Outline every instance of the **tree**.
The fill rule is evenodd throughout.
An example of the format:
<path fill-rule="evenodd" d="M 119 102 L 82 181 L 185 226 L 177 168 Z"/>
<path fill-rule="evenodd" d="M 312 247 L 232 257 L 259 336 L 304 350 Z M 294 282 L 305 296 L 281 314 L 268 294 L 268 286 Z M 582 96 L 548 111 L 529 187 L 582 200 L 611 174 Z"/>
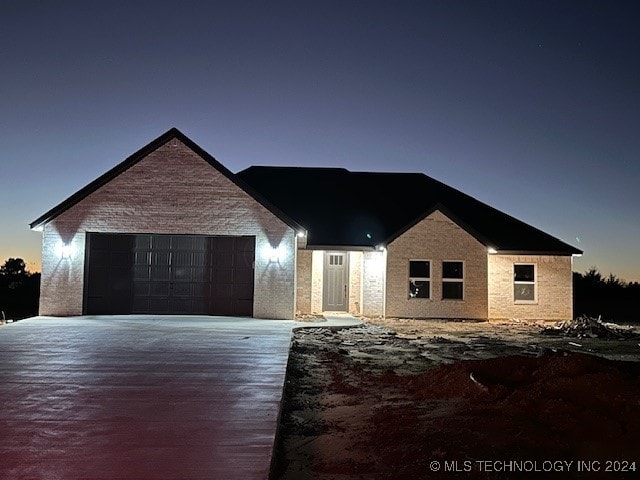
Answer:
<path fill-rule="evenodd" d="M 5 262 L 0 268 L 0 275 L 17 277 L 24 276 L 26 277 L 29 274 L 26 268 L 26 264 L 22 258 L 8 258 Z"/>
<path fill-rule="evenodd" d="M 17 319 L 29 317 L 37 314 L 40 282 L 40 273 L 30 273 L 27 269 L 24 260 L 20 258 L 8 258 L 0 268 L 0 310 L 5 313 L 6 318 Z"/>
<path fill-rule="evenodd" d="M 585 274 L 574 272 L 574 312 L 576 316 L 584 314 L 594 317 L 600 316 L 607 320 L 637 322 L 640 308 L 640 285 L 636 282 L 627 283 L 612 273 L 605 277 L 595 267 L 591 267 Z"/>
<path fill-rule="evenodd" d="M 0 268 L 0 277 L 4 280 L 3 284 L 6 284 L 9 289 L 14 290 L 20 287 L 28 280 L 30 275 L 26 268 L 26 265 L 23 259 L 19 258 L 8 258 Z"/>

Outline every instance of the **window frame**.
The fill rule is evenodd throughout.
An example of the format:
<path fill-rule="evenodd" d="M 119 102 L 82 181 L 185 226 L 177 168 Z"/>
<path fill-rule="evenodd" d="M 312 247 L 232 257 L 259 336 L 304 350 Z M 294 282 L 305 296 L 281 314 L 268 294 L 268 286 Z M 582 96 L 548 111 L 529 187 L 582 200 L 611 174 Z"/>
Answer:
<path fill-rule="evenodd" d="M 525 305 L 531 305 L 538 304 L 538 272 L 537 263 L 533 262 L 514 262 L 512 270 L 513 276 L 513 298 L 514 304 Z M 533 266 L 533 281 L 516 281 L 515 268 L 518 265 L 529 266 Z M 533 285 L 533 292 L 534 290 L 533 300 L 520 300 L 516 299 L 516 287 L 518 284 L 525 285 Z"/>
<path fill-rule="evenodd" d="M 407 264 L 407 298 L 410 300 L 426 300 L 431 301 L 433 292 L 433 261 L 429 259 L 423 259 L 409 258 Z M 429 286 L 428 297 L 421 297 L 411 296 L 410 284 L 412 280 L 421 281 L 429 281 Z M 411 262 L 429 262 L 429 277 L 411 277 Z"/>
<path fill-rule="evenodd" d="M 442 286 L 441 293 L 442 301 L 465 301 L 465 292 L 466 270 L 466 265 L 464 260 L 457 259 L 455 260 L 442 260 L 441 265 L 441 276 Z M 444 283 L 462 283 L 462 298 L 444 298 Z M 452 278 L 444 277 L 444 263 L 462 263 L 462 278 Z"/>

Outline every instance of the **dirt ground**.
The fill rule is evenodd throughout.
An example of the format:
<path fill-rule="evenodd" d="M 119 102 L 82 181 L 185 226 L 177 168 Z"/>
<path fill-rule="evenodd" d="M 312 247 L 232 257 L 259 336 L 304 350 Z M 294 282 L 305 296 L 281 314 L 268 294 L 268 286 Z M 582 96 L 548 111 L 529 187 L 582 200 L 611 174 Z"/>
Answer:
<path fill-rule="evenodd" d="M 478 323 L 386 319 L 369 321 L 362 327 L 334 331 L 323 329 L 298 330 L 294 336 L 272 479 L 316 479 L 531 478 L 639 478 L 640 469 L 640 338 L 600 339 L 540 335 L 543 325 L 516 323 Z"/>

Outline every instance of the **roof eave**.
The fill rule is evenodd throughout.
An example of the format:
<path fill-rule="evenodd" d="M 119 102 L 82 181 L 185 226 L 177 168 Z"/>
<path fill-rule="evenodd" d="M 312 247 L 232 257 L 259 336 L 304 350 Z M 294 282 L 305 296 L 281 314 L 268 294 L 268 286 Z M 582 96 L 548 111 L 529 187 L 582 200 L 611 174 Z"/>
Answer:
<path fill-rule="evenodd" d="M 578 256 L 583 254 L 582 251 L 569 246 L 571 248 L 566 250 L 560 251 L 547 251 L 525 250 L 502 250 L 498 249 L 495 253 L 491 253 L 491 255 L 518 255 L 541 256 Z"/>
<path fill-rule="evenodd" d="M 342 245 L 312 244 L 307 244 L 304 249 L 309 250 L 323 250 L 346 251 L 374 251 L 378 250 L 375 246 L 367 245 L 350 245 L 346 244 Z"/>

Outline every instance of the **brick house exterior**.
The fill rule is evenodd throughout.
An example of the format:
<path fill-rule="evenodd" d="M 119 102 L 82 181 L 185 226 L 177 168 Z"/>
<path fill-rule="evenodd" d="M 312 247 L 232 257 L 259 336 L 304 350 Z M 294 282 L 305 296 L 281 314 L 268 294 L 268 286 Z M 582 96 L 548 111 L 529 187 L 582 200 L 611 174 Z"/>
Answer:
<path fill-rule="evenodd" d="M 260 318 L 293 318 L 295 306 L 296 225 L 271 210 L 230 178 L 231 173 L 214 163 L 177 131 L 171 131 L 125 162 L 126 166 L 106 181 L 101 181 L 82 196 L 58 207 L 35 222 L 34 227 L 42 229 L 43 236 L 40 314 L 64 316 L 87 314 L 86 285 L 87 252 L 85 248 L 86 233 L 180 235 L 209 236 L 247 236 L 255 238 L 253 316 Z M 274 247 L 280 252 L 276 262 L 261 253 Z M 74 253 L 63 259 L 61 254 L 63 247 Z"/>
<path fill-rule="evenodd" d="M 388 174 L 354 173 L 339 169 L 253 167 L 234 175 L 176 129 L 172 129 L 33 222 L 31 227 L 43 233 L 40 315 L 73 315 L 111 313 L 249 315 L 260 318 L 294 318 L 295 313 L 317 313 L 328 310 L 340 310 L 370 316 L 485 319 L 510 318 L 554 320 L 572 318 L 572 256 L 582 252 L 421 174 Z M 375 191 L 381 187 L 391 190 L 394 206 Z"/>

